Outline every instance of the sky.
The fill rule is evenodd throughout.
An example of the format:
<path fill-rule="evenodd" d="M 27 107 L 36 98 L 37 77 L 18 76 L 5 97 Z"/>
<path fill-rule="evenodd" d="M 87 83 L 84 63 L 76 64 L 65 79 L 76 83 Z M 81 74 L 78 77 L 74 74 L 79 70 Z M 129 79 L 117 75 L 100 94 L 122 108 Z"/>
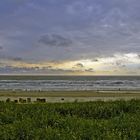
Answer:
<path fill-rule="evenodd" d="M 1 0 L 0 3 L 0 74 L 32 74 L 61 75 L 140 75 L 140 0 Z"/>

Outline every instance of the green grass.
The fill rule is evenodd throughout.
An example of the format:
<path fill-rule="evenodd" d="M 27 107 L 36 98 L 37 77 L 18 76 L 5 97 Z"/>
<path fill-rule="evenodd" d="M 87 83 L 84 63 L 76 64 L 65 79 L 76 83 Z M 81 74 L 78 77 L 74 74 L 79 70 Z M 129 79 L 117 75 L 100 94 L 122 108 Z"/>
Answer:
<path fill-rule="evenodd" d="M 49 103 L 41 104 L 20 104 L 8 103 L 0 102 L 0 140 L 140 140 L 140 100 L 133 100 L 129 101 L 122 101 L 106 102 L 100 101 L 96 102 L 74 103 L 57 103 L 53 104 Z"/>

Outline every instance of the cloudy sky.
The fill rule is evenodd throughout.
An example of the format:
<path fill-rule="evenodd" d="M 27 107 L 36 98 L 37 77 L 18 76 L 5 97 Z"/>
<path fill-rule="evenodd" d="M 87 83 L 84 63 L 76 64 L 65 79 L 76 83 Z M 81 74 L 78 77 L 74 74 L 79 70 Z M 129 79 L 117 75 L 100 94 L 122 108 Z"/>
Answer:
<path fill-rule="evenodd" d="M 140 0 L 1 0 L 0 3 L 0 74 L 62 74 L 105 75 L 140 75 Z"/>

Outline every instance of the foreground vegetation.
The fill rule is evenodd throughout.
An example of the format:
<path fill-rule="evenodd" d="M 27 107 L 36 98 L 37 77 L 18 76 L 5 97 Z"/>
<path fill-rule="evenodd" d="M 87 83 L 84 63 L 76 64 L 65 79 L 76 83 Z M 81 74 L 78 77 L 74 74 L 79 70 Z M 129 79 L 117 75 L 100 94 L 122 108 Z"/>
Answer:
<path fill-rule="evenodd" d="M 130 101 L 124 101 L 104 102 L 100 101 L 96 102 L 78 103 L 57 103 L 53 104 L 45 103 L 23 104 L 19 104 L 0 102 L 0 140 L 43 140 L 140 140 L 140 100 L 132 100 Z"/>

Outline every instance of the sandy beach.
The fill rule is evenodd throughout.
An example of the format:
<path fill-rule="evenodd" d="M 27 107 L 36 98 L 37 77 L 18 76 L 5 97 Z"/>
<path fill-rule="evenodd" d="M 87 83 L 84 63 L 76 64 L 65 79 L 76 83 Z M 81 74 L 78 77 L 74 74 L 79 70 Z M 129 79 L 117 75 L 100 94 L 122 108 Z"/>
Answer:
<path fill-rule="evenodd" d="M 7 98 L 10 98 L 11 100 L 12 101 L 17 100 L 20 98 L 24 99 L 31 98 L 32 103 L 33 102 L 36 101 L 37 98 L 44 99 L 46 99 L 46 102 L 53 102 L 51 103 L 58 102 L 81 102 L 92 101 L 96 101 L 100 100 L 102 101 L 106 101 L 113 100 L 111 101 L 118 100 L 122 100 L 120 99 L 127 100 L 136 99 L 140 99 L 140 91 L 24 91 L 16 90 L 18 91 L 6 90 L 1 90 L 0 93 L 0 100 L 2 101 L 6 101 Z"/>

